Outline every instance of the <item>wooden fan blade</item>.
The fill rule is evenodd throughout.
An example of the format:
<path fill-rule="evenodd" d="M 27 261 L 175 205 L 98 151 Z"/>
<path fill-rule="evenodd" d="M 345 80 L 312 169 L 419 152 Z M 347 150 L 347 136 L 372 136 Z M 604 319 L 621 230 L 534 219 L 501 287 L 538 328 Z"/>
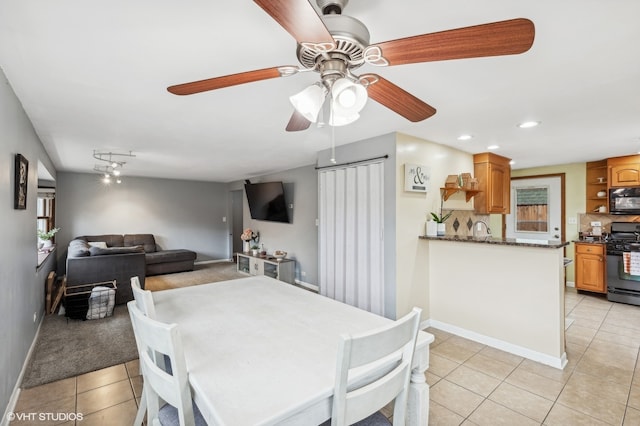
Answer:
<path fill-rule="evenodd" d="M 279 77 L 283 75 L 280 70 L 283 67 L 273 67 L 264 69 L 251 71 L 192 82 L 171 86 L 166 89 L 175 95 L 188 95 L 227 87 L 247 83 Z"/>
<path fill-rule="evenodd" d="M 527 19 L 520 18 L 515 19 L 421 35 L 385 42 L 375 45 L 381 49 L 383 57 L 392 65 L 396 65 L 455 59 L 518 54 L 529 50 L 534 40 L 535 30 L 534 23 Z"/>
<path fill-rule="evenodd" d="M 310 126 L 311 122 L 304 117 L 295 109 L 286 127 L 286 131 L 292 132 L 297 131 L 307 130 Z"/>
<path fill-rule="evenodd" d="M 430 117 L 436 113 L 436 109 L 427 104 L 396 85 L 378 75 L 372 74 L 368 74 L 375 77 L 379 80 L 373 84 L 367 86 L 368 96 L 372 99 L 390 109 L 409 120 L 413 122 L 421 121 Z"/>
<path fill-rule="evenodd" d="M 298 43 L 326 43 L 335 44 L 334 40 L 322 20 L 308 0 L 253 0 L 258 5 L 276 21 L 288 32 L 289 32 Z"/>

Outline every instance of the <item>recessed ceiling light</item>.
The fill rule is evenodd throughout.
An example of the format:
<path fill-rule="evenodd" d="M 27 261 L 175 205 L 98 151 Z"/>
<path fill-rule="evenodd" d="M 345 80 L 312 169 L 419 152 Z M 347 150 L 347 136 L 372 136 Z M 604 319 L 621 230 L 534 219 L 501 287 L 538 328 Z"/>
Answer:
<path fill-rule="evenodd" d="M 464 141 L 472 139 L 474 137 L 470 134 L 461 134 L 457 139 L 461 141 Z"/>
<path fill-rule="evenodd" d="M 491 150 L 495 150 L 499 148 L 499 145 L 491 145 L 486 147 L 488 148 L 486 149 Z"/>
<path fill-rule="evenodd" d="M 528 121 L 518 124 L 519 129 L 520 128 L 530 128 L 538 126 L 538 125 L 542 123 L 539 121 Z"/>

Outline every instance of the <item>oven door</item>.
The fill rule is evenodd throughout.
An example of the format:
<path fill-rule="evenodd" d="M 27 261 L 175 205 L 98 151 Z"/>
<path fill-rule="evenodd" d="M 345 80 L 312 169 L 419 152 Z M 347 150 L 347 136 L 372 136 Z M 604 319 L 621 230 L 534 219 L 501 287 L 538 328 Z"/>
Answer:
<path fill-rule="evenodd" d="M 640 276 L 627 275 L 624 271 L 622 255 L 615 255 L 607 254 L 607 299 L 611 301 L 631 304 L 640 306 Z"/>

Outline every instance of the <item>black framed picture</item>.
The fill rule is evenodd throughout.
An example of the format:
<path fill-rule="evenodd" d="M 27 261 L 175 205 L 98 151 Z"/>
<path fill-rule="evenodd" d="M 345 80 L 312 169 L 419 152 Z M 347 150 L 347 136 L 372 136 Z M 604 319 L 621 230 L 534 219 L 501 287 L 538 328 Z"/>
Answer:
<path fill-rule="evenodd" d="M 15 180 L 14 203 L 14 209 L 26 209 L 28 181 L 28 160 L 20 154 L 16 154 L 15 159 Z"/>

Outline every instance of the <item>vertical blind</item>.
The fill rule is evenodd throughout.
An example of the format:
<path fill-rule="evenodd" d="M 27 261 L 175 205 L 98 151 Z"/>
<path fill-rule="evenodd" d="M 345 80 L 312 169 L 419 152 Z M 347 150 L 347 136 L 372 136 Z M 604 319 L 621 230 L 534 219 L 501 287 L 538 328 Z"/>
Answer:
<path fill-rule="evenodd" d="M 382 161 L 370 164 L 346 167 L 319 171 L 319 201 L 320 219 L 319 228 L 320 260 L 319 273 L 321 294 L 334 299 L 380 315 L 384 315 L 384 194 L 383 189 L 384 169 Z"/>

